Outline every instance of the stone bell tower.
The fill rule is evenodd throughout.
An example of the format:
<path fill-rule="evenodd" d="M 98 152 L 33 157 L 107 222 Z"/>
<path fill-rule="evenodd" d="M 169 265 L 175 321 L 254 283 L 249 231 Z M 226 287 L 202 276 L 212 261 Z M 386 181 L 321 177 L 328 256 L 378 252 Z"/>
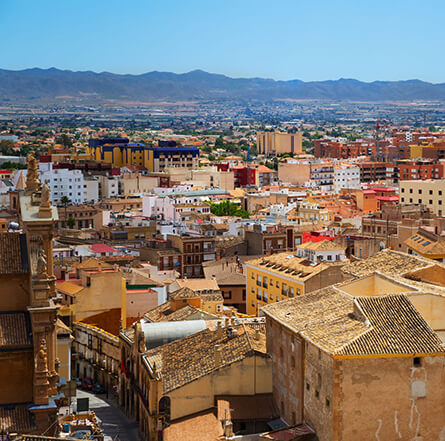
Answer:
<path fill-rule="evenodd" d="M 25 192 L 20 196 L 19 205 L 19 219 L 27 238 L 31 275 L 30 280 L 28 310 L 30 315 L 34 350 L 34 372 L 33 405 L 30 409 L 33 413 L 38 432 L 49 435 L 57 432 L 57 408 L 54 402 L 54 398 L 57 394 L 58 375 L 56 369 L 56 329 L 57 307 L 52 299 L 55 295 L 55 277 L 53 271 L 53 256 L 52 243 L 55 223 L 58 219 L 57 207 L 52 207 L 50 200 L 50 193 L 47 183 L 42 186 L 39 179 L 37 163 L 33 153 L 28 158 L 28 165 Z"/>

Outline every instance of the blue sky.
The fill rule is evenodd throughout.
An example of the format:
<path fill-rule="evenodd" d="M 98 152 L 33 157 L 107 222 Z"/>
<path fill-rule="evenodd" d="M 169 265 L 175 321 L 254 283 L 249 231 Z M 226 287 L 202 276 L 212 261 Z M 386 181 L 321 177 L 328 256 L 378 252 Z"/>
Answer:
<path fill-rule="evenodd" d="M 312 1 L 290 0 L 83 0 L 0 0 L 0 68 L 19 69 L 34 67 L 57 67 L 62 69 L 104 71 L 119 73 L 140 73 L 156 70 L 181 73 L 196 69 L 239 77 L 260 77 L 283 79 L 321 80 L 342 78 L 355 78 L 366 81 L 417 78 L 433 82 L 445 82 L 445 60 L 443 54 L 445 43 L 445 2 L 433 0 L 393 0 L 366 2 L 362 0 Z"/>

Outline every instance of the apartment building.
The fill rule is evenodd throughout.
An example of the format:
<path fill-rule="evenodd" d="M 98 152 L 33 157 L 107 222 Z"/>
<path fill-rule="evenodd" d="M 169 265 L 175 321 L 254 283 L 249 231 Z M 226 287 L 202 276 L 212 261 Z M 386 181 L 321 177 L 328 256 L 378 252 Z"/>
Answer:
<path fill-rule="evenodd" d="M 280 182 L 285 183 L 302 186 L 307 186 L 319 188 L 325 191 L 332 191 L 334 188 L 334 167 L 333 163 L 320 161 L 301 161 L 288 159 L 286 162 L 280 162 L 278 166 L 278 178 Z"/>
<path fill-rule="evenodd" d="M 84 178 L 82 173 L 80 170 L 58 169 L 53 168 L 53 163 L 49 162 L 50 163 L 40 163 L 39 167 L 40 179 L 42 183 L 48 181 L 48 185 L 50 189 L 50 200 L 54 203 L 60 202 L 63 197 L 67 197 L 73 204 L 82 204 L 84 201 Z"/>
<path fill-rule="evenodd" d="M 246 285 L 247 297 L 246 306 L 247 314 L 256 315 L 264 305 L 303 295 L 307 293 L 344 280 L 341 270 L 341 264 L 323 263 L 312 263 L 305 258 L 287 253 L 279 253 L 246 262 Z"/>
<path fill-rule="evenodd" d="M 99 178 L 97 177 L 86 177 L 88 178 L 84 178 L 84 201 L 90 203 L 95 203 L 99 201 Z"/>
<path fill-rule="evenodd" d="M 302 235 L 295 232 L 293 227 L 287 227 L 279 225 L 273 225 L 263 227 L 261 224 L 254 224 L 252 229 L 246 229 L 244 233 L 245 240 L 247 244 L 247 255 L 258 255 L 269 254 L 286 250 L 292 250 L 302 241 Z"/>
<path fill-rule="evenodd" d="M 95 219 L 102 210 L 95 205 L 85 204 L 79 205 L 69 205 L 66 207 L 59 207 L 58 210 L 59 218 L 56 224 L 56 228 L 68 228 L 68 219 L 74 219 L 73 229 L 92 228 L 95 226 Z"/>
<path fill-rule="evenodd" d="M 340 193 L 342 189 L 356 189 L 361 188 L 360 175 L 360 169 L 358 166 L 350 164 L 335 164 L 334 166 L 333 189 L 335 193 Z"/>
<path fill-rule="evenodd" d="M 302 154 L 302 132 L 291 133 L 287 133 L 276 131 L 273 132 L 257 132 L 256 136 L 258 153 L 268 155 L 279 155 L 287 153 L 294 154 Z"/>
<path fill-rule="evenodd" d="M 399 180 L 415 180 L 438 179 L 443 179 L 444 177 L 445 164 L 443 163 L 430 160 L 405 160 L 401 161 L 397 161 L 396 164 L 398 175 Z"/>
<path fill-rule="evenodd" d="M 109 138 L 105 139 L 89 139 L 88 152 L 94 160 L 110 163 L 117 167 L 134 166 L 154 172 L 158 172 L 168 167 L 195 168 L 199 167 L 199 149 L 196 147 L 178 147 L 175 141 L 159 141 L 157 146 L 147 146 L 144 144 L 131 144 L 127 138 Z"/>
<path fill-rule="evenodd" d="M 397 180 L 397 174 L 394 170 L 394 165 L 389 163 L 383 162 L 371 162 L 361 162 L 357 163 L 360 169 L 360 181 L 363 183 L 371 183 L 381 181 L 385 181 L 388 179 Z"/>
<path fill-rule="evenodd" d="M 435 214 L 441 216 L 445 213 L 444 209 L 445 179 L 433 180 L 429 179 L 427 180 L 404 180 L 400 181 L 399 186 L 400 204 L 403 205 L 415 204 L 423 206 L 427 208 Z"/>
<path fill-rule="evenodd" d="M 211 237 L 195 237 L 183 235 L 179 236 L 167 234 L 167 240 L 170 241 L 172 248 L 176 248 L 181 256 L 178 262 L 180 264 L 178 269 L 183 277 L 191 277 L 202 278 L 204 274 L 202 266 L 203 262 L 211 261 L 216 259 L 216 255 L 215 238 Z"/>

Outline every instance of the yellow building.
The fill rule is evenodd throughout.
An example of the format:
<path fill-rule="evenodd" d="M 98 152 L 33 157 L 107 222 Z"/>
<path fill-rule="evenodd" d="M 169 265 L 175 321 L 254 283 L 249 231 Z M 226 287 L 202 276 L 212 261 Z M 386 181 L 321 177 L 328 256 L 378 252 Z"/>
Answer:
<path fill-rule="evenodd" d="M 298 154 L 302 153 L 302 132 L 291 133 L 287 133 L 276 131 L 274 132 L 257 132 L 257 145 L 258 153 L 267 155 L 274 154 L 279 155 L 287 153 Z"/>
<path fill-rule="evenodd" d="M 435 149 L 434 145 L 430 143 L 431 144 L 424 144 L 410 145 L 410 159 L 424 158 L 424 149 Z"/>
<path fill-rule="evenodd" d="M 120 143 L 115 143 L 111 140 L 107 143 L 102 143 L 101 140 L 91 140 L 87 148 L 87 152 L 93 159 L 101 162 L 110 163 L 116 167 L 134 166 L 144 168 L 156 172 L 162 170 L 166 167 L 174 167 L 197 168 L 199 164 L 199 149 L 196 147 L 182 147 L 172 146 L 164 147 L 148 146 L 137 143 L 133 144 L 129 143 L 127 139 L 122 139 Z"/>
<path fill-rule="evenodd" d="M 248 315 L 258 315 L 259 311 L 264 305 L 295 297 L 339 282 L 343 280 L 341 265 L 324 263 L 311 264 L 304 258 L 297 257 L 288 253 L 280 253 L 246 262 L 247 279 L 246 284 L 246 291 L 247 297 L 246 310 Z"/>

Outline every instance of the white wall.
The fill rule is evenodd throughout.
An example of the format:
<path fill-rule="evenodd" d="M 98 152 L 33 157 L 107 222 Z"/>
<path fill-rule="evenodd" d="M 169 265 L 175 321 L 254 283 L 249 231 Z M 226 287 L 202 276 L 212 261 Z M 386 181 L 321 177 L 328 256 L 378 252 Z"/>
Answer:
<path fill-rule="evenodd" d="M 79 170 L 57 169 L 53 169 L 53 163 L 39 163 L 40 179 L 42 184 L 47 180 L 50 190 L 50 198 L 53 203 L 58 202 L 64 196 L 68 197 L 73 204 L 82 204 L 84 201 L 84 178 L 82 172 Z"/>

